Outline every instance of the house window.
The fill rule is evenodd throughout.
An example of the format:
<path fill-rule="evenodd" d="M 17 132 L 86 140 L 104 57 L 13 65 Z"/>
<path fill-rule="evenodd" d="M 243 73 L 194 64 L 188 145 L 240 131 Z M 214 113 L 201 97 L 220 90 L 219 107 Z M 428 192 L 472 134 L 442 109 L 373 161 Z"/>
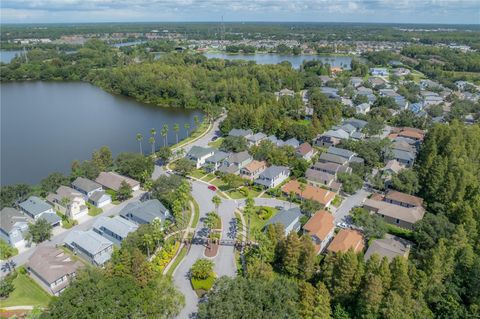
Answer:
<path fill-rule="evenodd" d="M 400 222 L 400 220 L 398 219 L 396 219 L 396 224 L 399 224 Z"/>

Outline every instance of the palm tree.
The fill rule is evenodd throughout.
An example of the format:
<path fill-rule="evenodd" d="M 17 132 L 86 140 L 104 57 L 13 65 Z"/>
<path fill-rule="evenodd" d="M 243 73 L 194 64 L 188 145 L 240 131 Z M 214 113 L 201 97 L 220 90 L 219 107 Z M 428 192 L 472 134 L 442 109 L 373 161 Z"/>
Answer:
<path fill-rule="evenodd" d="M 164 124 L 161 131 L 161 134 L 164 139 L 164 146 L 165 148 L 167 144 L 168 134 L 168 129 L 169 129 L 167 124 Z"/>
<path fill-rule="evenodd" d="M 142 143 L 143 139 L 143 135 L 141 133 L 137 133 L 136 135 L 136 139 L 139 143 L 140 147 L 140 152 L 143 156 Z"/>
<path fill-rule="evenodd" d="M 150 248 L 153 242 L 153 239 L 151 235 L 149 234 L 144 234 L 142 238 L 142 243 L 145 247 L 147 251 L 147 255 L 149 259 L 150 257 Z"/>
<path fill-rule="evenodd" d="M 155 150 L 155 139 L 152 135 L 152 137 L 150 137 L 148 141 L 152 146 L 151 145 L 152 149 L 152 155 L 154 154 Z"/>
<path fill-rule="evenodd" d="M 220 203 L 221 205 L 222 200 L 221 199 L 219 196 L 215 195 L 214 197 L 213 195 L 212 202 L 215 206 L 217 212 L 218 214 L 218 210 Z"/>
<path fill-rule="evenodd" d="M 187 132 L 187 137 L 189 137 L 190 124 L 189 123 L 185 123 L 184 126 L 184 127 Z"/>
<path fill-rule="evenodd" d="M 199 124 L 200 120 L 199 122 L 199 118 L 198 116 L 194 116 L 194 119 L 195 129 L 198 129 Z"/>
<path fill-rule="evenodd" d="M 306 187 L 306 185 L 302 183 L 300 183 L 299 187 L 301 194 L 301 201 L 303 201 L 303 192 L 305 191 Z"/>
<path fill-rule="evenodd" d="M 155 147 L 155 137 L 157 133 L 156 129 L 154 128 L 153 127 L 150 131 L 151 136 L 153 139 L 152 150 L 152 154 L 154 153 Z M 150 138 L 149 141 L 151 140 Z"/>
<path fill-rule="evenodd" d="M 152 227 L 152 237 L 156 244 L 157 249 L 158 248 L 161 240 L 162 240 L 162 225 L 160 220 L 158 219 L 156 219 L 151 223 Z"/>
<path fill-rule="evenodd" d="M 173 131 L 175 132 L 176 136 L 176 143 L 177 145 L 179 141 L 178 140 L 178 133 L 180 128 L 178 123 L 175 123 L 173 126 Z"/>
<path fill-rule="evenodd" d="M 289 196 L 290 207 L 292 207 L 292 204 L 296 197 L 296 196 L 295 192 L 292 191 L 290 192 L 288 198 Z"/>

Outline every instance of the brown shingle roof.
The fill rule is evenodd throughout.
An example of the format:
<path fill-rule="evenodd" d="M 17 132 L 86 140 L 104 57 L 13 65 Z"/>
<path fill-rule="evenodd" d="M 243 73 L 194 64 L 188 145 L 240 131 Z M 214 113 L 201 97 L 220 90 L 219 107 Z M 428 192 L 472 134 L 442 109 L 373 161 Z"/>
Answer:
<path fill-rule="evenodd" d="M 261 161 L 253 160 L 253 161 L 246 165 L 243 169 L 248 171 L 252 173 L 255 172 L 260 169 L 266 167 L 266 163 L 265 161 Z"/>
<path fill-rule="evenodd" d="M 297 148 L 297 153 L 298 153 L 303 156 L 307 154 L 313 150 L 312 146 L 308 143 L 306 142 L 302 144 Z"/>
<path fill-rule="evenodd" d="M 137 181 L 125 176 L 123 176 L 114 172 L 101 172 L 100 174 L 95 181 L 100 184 L 108 188 L 118 191 L 121 185 L 121 183 L 124 179 L 132 188 L 138 186 L 140 183 Z"/>
<path fill-rule="evenodd" d="M 363 250 L 364 246 L 364 240 L 362 235 L 359 231 L 355 230 L 347 229 L 342 229 L 334 238 L 330 244 L 327 249 L 330 252 L 345 252 L 352 248 L 354 252 L 359 252 Z"/>
<path fill-rule="evenodd" d="M 423 200 L 422 198 L 411 195 L 404 193 L 392 190 L 391 190 L 386 194 L 385 198 L 409 204 L 413 206 L 422 206 L 423 204 Z"/>
<path fill-rule="evenodd" d="M 311 235 L 315 235 L 321 240 L 326 240 L 327 236 L 334 228 L 334 218 L 328 211 L 322 210 L 315 213 L 308 221 L 303 228 Z"/>
<path fill-rule="evenodd" d="M 325 206 L 331 202 L 335 196 L 335 193 L 325 189 L 309 185 L 305 185 L 305 190 L 302 192 L 300 189 L 300 183 L 295 180 L 291 180 L 286 184 L 282 187 L 282 191 L 288 194 L 292 192 L 306 199 L 314 200 L 320 203 Z"/>
<path fill-rule="evenodd" d="M 83 264 L 74 260 L 67 254 L 57 248 L 45 246 L 40 246 L 28 260 L 27 265 L 35 274 L 47 282 L 51 283 L 62 277 L 76 272 Z"/>
<path fill-rule="evenodd" d="M 417 222 L 423 218 L 425 212 L 422 206 L 417 207 L 413 207 L 409 208 L 389 203 L 384 201 L 380 201 L 372 199 L 366 199 L 364 203 L 365 208 L 375 211 L 379 214 L 404 221 L 413 224 Z"/>

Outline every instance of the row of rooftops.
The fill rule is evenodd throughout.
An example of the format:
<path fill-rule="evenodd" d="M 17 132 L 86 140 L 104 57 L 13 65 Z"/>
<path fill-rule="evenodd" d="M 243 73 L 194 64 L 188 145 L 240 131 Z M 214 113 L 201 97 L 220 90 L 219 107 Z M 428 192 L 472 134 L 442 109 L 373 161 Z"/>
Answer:
<path fill-rule="evenodd" d="M 279 146 L 291 146 L 295 148 L 299 147 L 300 143 L 297 139 L 291 138 L 285 141 L 282 140 L 273 135 L 268 136 L 261 132 L 253 133 L 252 129 L 237 129 L 235 128 L 230 131 L 228 135 L 236 137 L 242 137 L 246 138 L 249 143 L 257 144 L 263 140 L 267 140 L 271 141 L 274 145 Z"/>

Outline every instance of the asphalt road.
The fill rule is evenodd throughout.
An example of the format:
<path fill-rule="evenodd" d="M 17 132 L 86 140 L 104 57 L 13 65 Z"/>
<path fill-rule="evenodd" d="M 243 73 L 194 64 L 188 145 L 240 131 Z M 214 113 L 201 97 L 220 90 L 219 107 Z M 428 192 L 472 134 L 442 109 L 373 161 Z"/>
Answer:
<path fill-rule="evenodd" d="M 349 213 L 351 209 L 357 206 L 362 206 L 363 201 L 368 197 L 371 193 L 362 188 L 354 194 L 350 196 L 345 198 L 334 214 L 336 224 L 340 222 L 347 222 L 346 217 Z"/>

